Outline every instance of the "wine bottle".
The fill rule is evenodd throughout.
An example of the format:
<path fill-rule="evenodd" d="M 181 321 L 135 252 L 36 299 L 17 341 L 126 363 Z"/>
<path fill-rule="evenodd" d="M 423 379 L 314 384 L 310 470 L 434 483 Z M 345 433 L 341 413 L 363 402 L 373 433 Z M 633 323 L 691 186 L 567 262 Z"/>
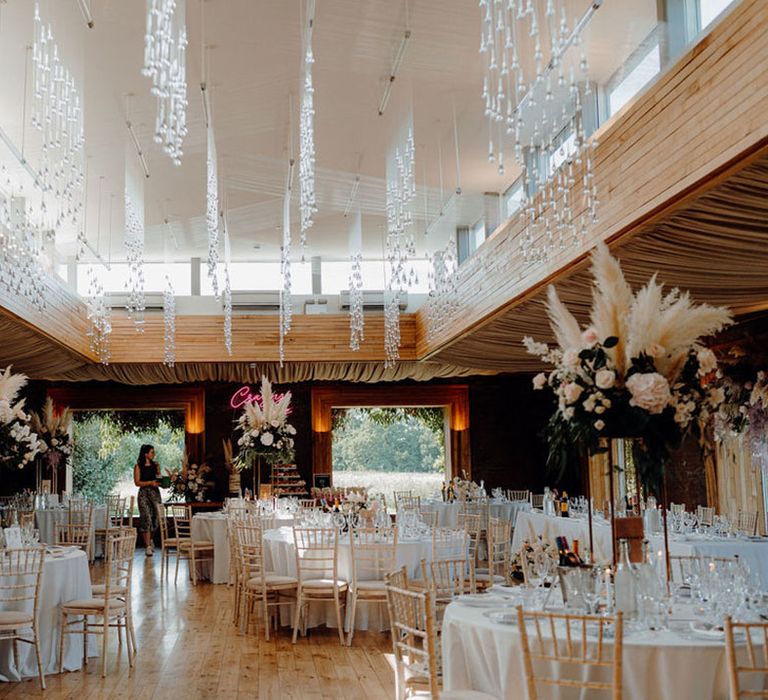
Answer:
<path fill-rule="evenodd" d="M 567 492 L 563 491 L 562 496 L 560 503 L 560 513 L 561 517 L 569 517 L 569 508 L 568 497 Z"/>

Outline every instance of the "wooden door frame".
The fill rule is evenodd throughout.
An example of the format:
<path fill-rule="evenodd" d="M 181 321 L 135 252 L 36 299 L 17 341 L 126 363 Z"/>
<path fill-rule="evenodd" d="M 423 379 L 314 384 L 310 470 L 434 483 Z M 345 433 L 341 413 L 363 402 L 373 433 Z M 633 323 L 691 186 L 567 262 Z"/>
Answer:
<path fill-rule="evenodd" d="M 313 387 L 311 391 L 312 435 L 312 474 L 332 474 L 332 408 L 373 407 L 438 407 L 446 410 L 448 436 L 446 474 L 449 478 L 464 473 L 471 477 L 471 463 L 469 433 L 469 385 L 419 385 L 365 386 L 339 385 Z"/>

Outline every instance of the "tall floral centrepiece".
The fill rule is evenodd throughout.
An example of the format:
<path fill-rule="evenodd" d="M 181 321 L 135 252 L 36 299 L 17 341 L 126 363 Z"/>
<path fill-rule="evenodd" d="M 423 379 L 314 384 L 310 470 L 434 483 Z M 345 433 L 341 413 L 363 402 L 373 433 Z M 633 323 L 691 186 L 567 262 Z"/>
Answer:
<path fill-rule="evenodd" d="M 569 447 L 598 452 L 601 438 L 632 437 L 635 464 L 642 483 L 657 491 L 671 449 L 677 447 L 688 430 L 700 430 L 717 410 L 724 397 L 714 354 L 702 345 L 701 339 L 720 330 L 732 320 L 728 309 L 693 303 L 688 293 L 674 289 L 665 294 L 655 275 L 635 294 L 624 277 L 618 261 L 611 256 L 606 246 L 601 243 L 592 254 L 593 300 L 589 326 L 584 330 L 559 298 L 554 287 L 549 287 L 547 311 L 558 346 L 552 347 L 527 337 L 522 341 L 529 351 L 555 367 L 549 374 L 540 373 L 533 380 L 536 390 L 549 386 L 554 391 L 558 405 L 547 426 L 548 466 L 561 473 L 565 469 Z"/>
<path fill-rule="evenodd" d="M 292 462 L 294 455 L 294 437 L 297 431 L 287 420 L 290 413 L 291 391 L 284 394 L 273 394 L 271 383 L 263 376 L 260 393 L 254 399 L 245 403 L 243 407 L 243 414 L 238 418 L 237 429 L 243 433 L 237 440 L 239 452 L 234 464 L 236 469 L 241 470 L 252 466 L 258 458 L 262 458 L 269 464 Z"/>
<path fill-rule="evenodd" d="M 57 477 L 56 470 L 67 462 L 74 452 L 74 442 L 69 431 L 72 418 L 72 411 L 67 407 L 57 412 L 52 399 L 48 397 L 40 413 L 32 413 L 30 421 L 31 428 L 39 438 L 39 453 L 48 473 L 51 479 L 52 487 L 57 491 Z"/>
<path fill-rule="evenodd" d="M 17 400 L 19 392 L 27 384 L 27 377 L 22 374 L 13 374 L 9 365 L 0 376 L 0 466 L 16 467 L 20 469 L 32 462 L 41 450 L 41 443 L 36 433 L 32 431 L 29 417 L 24 411 L 24 399 Z"/>

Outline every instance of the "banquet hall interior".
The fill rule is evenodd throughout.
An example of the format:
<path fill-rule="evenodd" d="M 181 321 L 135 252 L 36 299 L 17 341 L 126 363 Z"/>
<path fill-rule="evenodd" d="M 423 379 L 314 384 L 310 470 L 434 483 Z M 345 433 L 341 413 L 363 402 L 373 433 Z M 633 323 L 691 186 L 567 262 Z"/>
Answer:
<path fill-rule="evenodd" d="M 442 698 L 446 700 L 730 700 L 768 696 L 768 118 L 768 2 L 756 0 L 0 0 L 0 698 Z"/>

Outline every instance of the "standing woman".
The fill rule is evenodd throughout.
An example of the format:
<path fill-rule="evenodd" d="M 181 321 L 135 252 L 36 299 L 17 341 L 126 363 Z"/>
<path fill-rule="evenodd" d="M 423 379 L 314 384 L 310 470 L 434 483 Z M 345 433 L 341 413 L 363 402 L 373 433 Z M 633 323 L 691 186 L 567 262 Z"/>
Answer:
<path fill-rule="evenodd" d="M 159 489 L 159 480 L 161 476 L 159 465 L 154 461 L 155 451 L 153 446 L 145 444 L 141 446 L 139 456 L 134 469 L 134 484 L 139 487 L 138 498 L 138 505 L 140 516 L 140 527 L 146 548 L 145 553 L 147 557 L 152 556 L 153 552 L 152 537 L 159 524 L 158 519 L 157 504 L 161 504 L 161 497 Z"/>

